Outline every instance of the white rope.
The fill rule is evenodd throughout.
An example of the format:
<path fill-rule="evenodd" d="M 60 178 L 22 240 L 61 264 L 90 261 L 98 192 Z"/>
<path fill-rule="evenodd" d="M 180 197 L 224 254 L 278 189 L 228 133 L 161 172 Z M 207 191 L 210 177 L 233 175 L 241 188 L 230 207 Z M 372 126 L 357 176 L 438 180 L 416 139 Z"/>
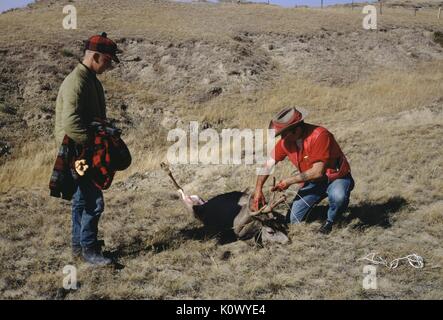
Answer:
<path fill-rule="evenodd" d="M 298 193 L 298 192 L 297 190 L 296 196 L 298 196 L 310 209 L 311 207 Z"/>
<path fill-rule="evenodd" d="M 366 256 L 358 259 L 356 260 L 359 261 L 364 260 L 368 261 L 373 264 L 377 265 L 382 264 L 380 265 L 388 266 L 386 260 L 385 260 L 379 256 L 377 258 L 377 253 L 371 253 Z"/>
<path fill-rule="evenodd" d="M 298 190 L 296 193 L 296 197 L 297 196 L 310 208 L 312 207 L 298 194 Z M 291 208 L 292 210 L 291 206 L 286 202 L 288 201 L 284 201 L 284 203 L 291 212 Z M 298 223 L 302 222 L 296 217 Z"/>
<path fill-rule="evenodd" d="M 394 269 L 398 267 L 400 261 L 403 260 L 407 260 L 410 265 L 415 268 L 420 269 L 424 267 L 424 259 L 420 256 L 414 253 L 404 257 L 398 258 L 393 260 L 389 263 L 384 259 L 380 256 L 377 256 L 377 253 L 371 253 L 366 256 L 358 259 L 356 260 L 359 261 L 364 260 L 368 261 L 373 264 L 379 265 L 383 265 L 390 269 Z"/>
<path fill-rule="evenodd" d="M 413 254 L 400 258 L 392 260 L 389 267 L 392 269 L 394 269 L 398 267 L 399 263 L 399 261 L 406 259 L 411 266 L 418 269 L 424 267 L 424 261 L 422 257 L 414 253 Z"/>

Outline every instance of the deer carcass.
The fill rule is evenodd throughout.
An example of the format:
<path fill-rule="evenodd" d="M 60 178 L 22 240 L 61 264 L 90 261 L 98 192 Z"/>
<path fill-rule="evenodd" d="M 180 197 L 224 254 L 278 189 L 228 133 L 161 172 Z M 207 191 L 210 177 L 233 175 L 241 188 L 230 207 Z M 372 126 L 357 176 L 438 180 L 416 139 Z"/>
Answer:
<path fill-rule="evenodd" d="M 262 242 L 274 242 L 285 243 L 289 240 L 285 233 L 285 226 L 284 219 L 281 215 L 274 213 L 274 208 L 285 200 L 284 196 L 275 201 L 271 198 L 271 202 L 255 212 L 251 210 L 252 197 L 248 190 L 242 192 L 236 191 L 218 195 L 206 201 L 195 195 L 186 195 L 182 188 L 177 183 L 167 165 L 162 162 L 162 168 L 165 170 L 180 194 L 180 198 L 187 208 L 197 219 L 201 221 L 208 230 L 212 232 L 220 232 L 233 231 L 238 239 L 245 240 L 253 237 L 257 237 L 261 238 Z"/>

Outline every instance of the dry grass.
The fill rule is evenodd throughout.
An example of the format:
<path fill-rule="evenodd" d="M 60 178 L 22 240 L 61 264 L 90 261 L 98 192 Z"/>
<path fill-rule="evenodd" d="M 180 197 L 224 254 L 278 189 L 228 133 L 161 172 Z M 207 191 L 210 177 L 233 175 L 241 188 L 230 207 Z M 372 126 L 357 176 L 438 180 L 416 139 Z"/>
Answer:
<path fill-rule="evenodd" d="M 1 183 L 0 192 L 8 191 L 12 188 L 17 187 L 21 188 L 33 186 L 45 187 L 45 183 L 49 183 L 49 179 L 54 163 L 56 152 L 56 147 L 54 141 L 48 142 L 46 138 L 46 141 L 41 140 L 35 144 L 29 144 L 23 147 L 17 155 L 15 161 L 9 161 L 0 167 L 0 179 Z"/>
<path fill-rule="evenodd" d="M 222 39 L 236 30 L 243 30 L 252 29 L 256 32 L 303 32 L 317 30 L 323 25 L 331 25 L 344 20 L 343 13 L 348 18 L 354 16 L 354 21 L 359 20 L 355 14 L 338 12 L 334 15 L 316 10 L 299 9 L 301 10 L 285 9 L 273 6 L 259 5 L 240 6 L 228 4 L 218 5 L 193 5 L 169 2 L 153 3 L 149 1 L 136 0 L 124 2 L 100 0 L 107 5 L 102 6 L 102 20 L 91 19 L 93 14 L 89 8 L 86 1 L 80 1 L 75 4 L 78 14 L 78 32 L 85 36 L 92 30 L 100 30 L 104 28 L 118 31 L 120 36 L 127 36 L 134 37 L 141 36 L 157 40 L 161 39 L 182 40 L 196 38 Z M 56 36 L 69 35 L 69 31 L 63 32 L 58 14 L 66 3 L 60 2 L 50 5 L 44 2 L 33 5 L 31 10 L 13 12 L 7 15 L 1 15 L 0 24 L 7 29 L 2 36 L 7 39 L 19 33 L 26 37 L 30 35 L 25 31 L 31 31 L 39 35 L 38 41 Z M 114 8 L 119 7 L 119 13 L 115 14 Z M 100 1 L 96 1 L 96 5 L 100 5 Z M 305 19 L 307 13 L 310 19 Z M 123 26 L 120 21 L 126 21 Z M 257 25 L 257 18 L 261 23 Z M 32 24 L 29 23 L 32 18 Z"/>
<path fill-rule="evenodd" d="M 239 128 L 263 128 L 272 116 L 284 106 L 293 104 L 304 106 L 310 110 L 312 122 L 321 121 L 330 124 L 349 122 L 359 122 L 374 117 L 394 115 L 402 111 L 410 110 L 418 106 L 430 105 L 441 97 L 443 71 L 441 72 L 442 63 L 438 61 L 422 65 L 415 70 L 394 71 L 390 70 L 380 70 L 369 79 L 365 79 L 345 87 L 336 87 L 314 83 L 308 80 L 297 78 L 284 78 L 261 91 L 248 94 L 231 95 L 225 98 L 212 101 L 205 106 L 198 119 L 201 123 L 205 121 L 215 124 L 222 119 Z M 186 117 L 189 110 L 185 109 L 182 116 Z M 196 119 L 192 117 L 188 115 L 188 119 Z M 248 117 L 252 113 L 254 117 Z"/>
<path fill-rule="evenodd" d="M 443 198 L 441 142 L 443 130 L 443 68 L 441 59 L 424 58 L 415 64 L 376 68 L 356 81 L 339 85 L 319 81 L 315 77 L 290 72 L 277 63 L 274 72 L 279 75 L 265 79 L 255 78 L 260 85 L 250 90 L 243 90 L 242 83 L 229 83 L 222 95 L 200 103 L 190 101 L 202 76 L 191 69 L 185 74 L 194 80 L 170 96 L 156 82 L 140 78 L 125 78 L 127 72 L 134 72 L 130 63 L 102 77 L 109 100 L 109 116 L 120 120 L 125 129 L 124 137 L 133 154 L 133 163 L 129 170 L 117 174 L 114 184 L 105 194 L 106 210 L 100 224 L 100 237 L 105 240 L 107 250 L 123 266 L 119 268 L 97 269 L 72 259 L 70 255 L 70 203 L 48 197 L 47 185 L 56 150 L 49 133 L 37 137 L 30 122 L 25 138 L 9 158 L 0 163 L 0 297 L 7 299 L 50 299 L 54 298 L 77 299 L 343 299 L 443 299 L 442 283 L 443 252 L 441 248 Z M 290 227 L 291 243 L 285 246 L 273 245 L 262 248 L 251 242 L 238 241 L 225 243 L 203 232 L 200 225 L 184 210 L 158 164 L 164 159 L 169 145 L 166 141 L 167 130 L 158 124 L 170 113 L 184 124 L 196 120 L 219 131 L 224 128 L 264 128 L 273 114 L 287 103 L 303 106 L 311 110 L 307 122 L 324 125 L 333 132 L 350 160 L 356 184 L 348 211 L 329 237 L 321 236 L 316 232 L 322 221 L 323 202 L 307 223 Z M 352 32 L 361 26 L 361 14 L 356 10 L 332 8 L 326 10 L 286 9 L 262 5 L 235 6 L 229 5 L 193 5 L 139 1 L 121 2 L 119 15 L 113 15 L 114 1 L 107 1 L 102 19 L 90 19 L 93 10 L 87 10 L 87 1 L 76 1 L 79 11 L 79 30 L 75 33 L 60 30 L 62 1 L 48 7 L 48 2 L 41 2 L 32 9 L 0 15 L 1 41 L 11 41 L 7 48 L 21 48 L 18 34 L 40 45 L 50 39 L 55 42 L 64 37 L 77 40 L 101 29 L 114 30 L 116 37 L 142 38 L 160 42 L 156 48 L 162 55 L 169 40 L 177 47 L 194 39 L 200 45 L 206 41 L 218 43 L 210 48 L 218 60 L 219 48 L 231 48 L 230 39 L 239 32 L 252 32 L 259 38 L 275 33 L 291 42 L 293 34 L 318 34 L 322 27 L 332 31 Z M 186 191 L 207 198 L 222 193 L 254 186 L 255 166 L 203 166 L 181 165 L 172 168 Z M 375 250 L 390 260 L 415 252 L 425 258 L 425 269 L 417 270 L 402 264 L 396 271 L 378 267 L 378 290 L 362 290 L 363 264 L 355 260 Z M 408 10 L 387 8 L 380 25 L 423 30 L 439 28 L 432 15 L 424 11 L 411 22 Z M 35 56 L 19 55 L 20 59 L 30 59 L 32 69 L 50 64 L 45 59 L 55 57 L 51 63 L 64 65 L 69 57 L 60 57 L 64 46 L 56 45 L 52 51 L 36 51 Z M 63 277 L 62 269 L 67 264 L 77 265 L 80 285 L 78 291 L 65 292 L 61 289 Z M 18 105 L 16 115 L 1 115 L 8 126 L 31 110 L 33 90 L 25 88 L 29 93 L 22 105 Z M 295 170 L 289 163 L 282 163 L 274 173 L 279 179 Z M 29 78 L 44 78 L 46 74 L 30 73 L 27 78 L 20 78 L 25 87 Z M 158 74 L 158 83 L 164 84 L 171 74 Z M 47 130 L 54 124 L 48 121 L 36 123 Z M 150 53 L 139 54 L 150 63 Z M 40 98 L 49 100 L 50 96 L 38 93 Z M 342 72 L 344 67 L 337 64 L 337 73 Z M 123 103 L 128 107 L 126 111 L 120 110 Z M 26 139 L 36 142 L 26 144 Z"/>
<path fill-rule="evenodd" d="M 191 4 L 137 0 L 123 2 L 114 0 L 95 0 L 93 5 L 101 8 L 101 19 L 95 19 L 96 15 L 86 1 L 77 1 L 73 3 L 66 1 L 59 1 L 52 3 L 45 1 L 32 5 L 31 9 L 15 11 L 0 16 L 0 25 L 4 31 L 1 36 L 4 40 L 17 40 L 17 34 L 23 42 L 29 39 L 38 42 L 66 37 L 79 36 L 87 37 L 90 33 L 99 30 L 113 30 L 113 37 L 142 37 L 154 40 L 184 40 L 188 39 L 227 40 L 230 35 L 242 31 L 249 31 L 255 33 L 293 33 L 298 34 L 315 32 L 324 27 L 345 32 L 360 27 L 362 19 L 361 10 L 350 10 L 350 8 L 333 7 L 324 9 L 286 8 L 261 4 L 241 6 L 234 4 Z M 385 8 L 383 15 L 378 18 L 379 27 L 393 25 L 411 27 L 434 27 L 438 22 L 435 11 L 424 10 L 415 17 L 411 17 L 411 10 L 399 8 Z M 62 7 L 67 4 L 75 4 L 78 15 L 78 29 L 75 33 L 61 28 Z M 114 14 L 117 7 L 119 14 Z"/>
<path fill-rule="evenodd" d="M 419 127 L 441 125 L 441 107 L 434 107 L 435 114 L 423 107 L 430 106 L 441 98 L 443 74 L 441 61 L 425 64 L 413 72 L 402 72 L 382 71 L 370 79 L 345 87 L 339 88 L 316 84 L 302 79 L 293 78 L 281 80 L 261 92 L 248 95 L 232 95 L 209 102 L 202 106 L 184 108 L 179 112 L 186 124 L 190 121 L 198 121 L 202 124 L 206 123 L 216 128 L 266 128 L 269 118 L 284 106 L 294 103 L 310 110 L 310 122 L 321 123 L 330 128 L 341 139 L 345 140 L 368 129 L 373 132 L 377 132 L 379 136 L 383 132 L 395 139 L 392 135 L 394 128 L 401 131 L 394 133 L 402 139 L 402 130 L 406 130 L 406 136 L 411 129 L 405 128 L 406 124 L 403 119 L 410 125 Z M 44 186 L 53 166 L 53 159 L 57 149 L 52 142 L 42 141 L 35 144 L 26 144 L 16 156 L 18 160 L 7 163 L 0 168 L 0 191 L 6 191 L 13 187 L 24 187 L 32 185 Z M 130 169 L 118 175 L 118 179 L 125 178 L 137 172 L 144 172 L 156 168 L 160 162 L 164 160 L 168 144 L 156 144 L 158 136 L 152 136 L 149 128 L 129 131 L 127 142 L 133 151 L 134 162 Z M 110 92 L 118 89 L 132 95 L 143 103 L 149 93 L 141 87 L 127 85 L 122 88 L 120 83 L 115 84 L 105 81 Z M 413 167 L 421 168 L 415 164 L 423 158 L 423 149 L 408 148 L 407 154 Z M 424 176 L 432 175 L 437 176 L 439 171 L 438 163 L 433 163 L 431 172 Z M 397 161 L 384 156 L 383 161 L 389 166 Z M 404 152 L 398 144 L 398 149 L 391 150 L 393 156 Z M 161 132 L 162 140 L 166 142 L 166 132 Z M 372 134 L 366 132 L 367 144 Z M 430 149 L 435 148 L 435 142 L 430 141 Z M 393 122 L 386 129 L 386 122 Z M 429 134 L 433 138 L 434 133 L 432 129 Z M 402 111 L 404 116 L 395 116 Z M 431 158 L 430 162 L 440 160 Z"/>

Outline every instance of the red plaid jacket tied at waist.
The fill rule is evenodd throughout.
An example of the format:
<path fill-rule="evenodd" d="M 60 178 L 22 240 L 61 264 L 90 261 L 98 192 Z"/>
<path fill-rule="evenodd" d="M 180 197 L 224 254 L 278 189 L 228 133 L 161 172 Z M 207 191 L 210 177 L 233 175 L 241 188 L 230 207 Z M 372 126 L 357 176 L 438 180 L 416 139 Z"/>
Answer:
<path fill-rule="evenodd" d="M 51 196 L 60 197 L 67 200 L 71 199 L 74 192 L 76 183 L 83 179 L 90 179 L 99 189 L 104 190 L 109 188 L 111 184 L 116 171 L 122 171 L 129 167 L 131 163 L 131 155 L 124 141 L 120 138 L 121 130 L 116 128 L 104 121 L 99 120 L 91 123 L 90 128 L 90 137 L 89 142 L 83 145 L 76 144 L 72 139 L 65 135 L 57 156 L 54 166 L 49 185 Z M 80 177 L 74 169 L 75 160 L 85 159 L 89 167 L 84 176 Z"/>

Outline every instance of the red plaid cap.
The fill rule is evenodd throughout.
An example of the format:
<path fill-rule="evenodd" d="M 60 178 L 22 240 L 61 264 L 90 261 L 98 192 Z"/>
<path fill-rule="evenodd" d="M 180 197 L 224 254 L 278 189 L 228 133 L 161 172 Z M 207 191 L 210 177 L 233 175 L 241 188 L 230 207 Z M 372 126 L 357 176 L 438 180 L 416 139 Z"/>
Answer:
<path fill-rule="evenodd" d="M 121 62 L 116 55 L 117 53 L 121 53 L 121 50 L 118 49 L 116 43 L 107 37 L 107 35 L 104 31 L 101 35 L 95 35 L 89 38 L 85 43 L 85 50 L 89 50 L 99 52 L 107 55 L 113 59 L 117 63 Z"/>

